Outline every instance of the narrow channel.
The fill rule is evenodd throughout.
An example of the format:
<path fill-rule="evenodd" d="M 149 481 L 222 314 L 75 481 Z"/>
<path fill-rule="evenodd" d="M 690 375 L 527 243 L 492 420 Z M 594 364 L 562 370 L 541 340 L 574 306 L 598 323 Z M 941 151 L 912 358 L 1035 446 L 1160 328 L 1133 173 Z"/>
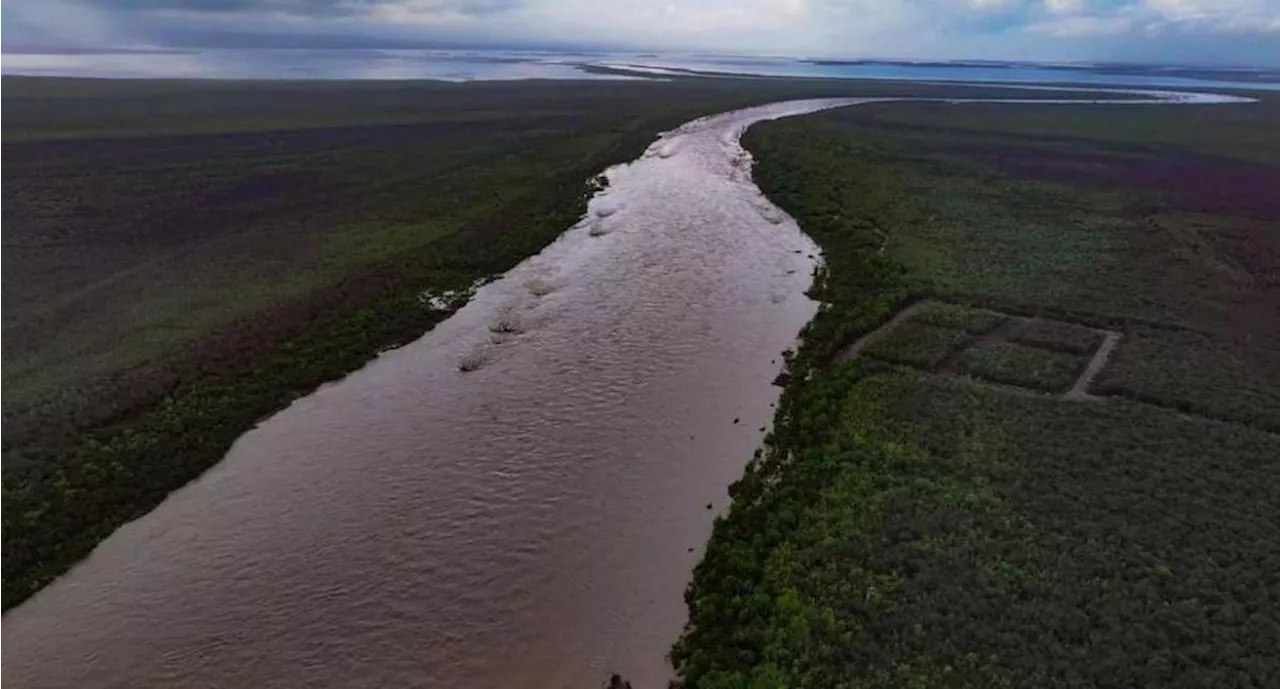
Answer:
<path fill-rule="evenodd" d="M 586 218 L 542 252 L 478 291 L 471 303 L 420 339 L 297 402 L 240 439 L 222 463 L 113 536 L 66 576 L 5 616 L 4 681 L 20 687 L 596 687 L 611 672 L 623 673 L 638 687 L 662 687 L 671 674 L 664 656 L 686 619 L 682 593 L 731 483 L 759 445 L 772 416 L 781 356 L 817 308 L 805 295 L 818 250 L 751 182 L 749 157 L 737 139 L 754 122 L 871 100 L 835 99 L 780 103 L 699 119 L 661 137 L 639 160 L 608 170 L 609 187 L 593 199 Z"/>

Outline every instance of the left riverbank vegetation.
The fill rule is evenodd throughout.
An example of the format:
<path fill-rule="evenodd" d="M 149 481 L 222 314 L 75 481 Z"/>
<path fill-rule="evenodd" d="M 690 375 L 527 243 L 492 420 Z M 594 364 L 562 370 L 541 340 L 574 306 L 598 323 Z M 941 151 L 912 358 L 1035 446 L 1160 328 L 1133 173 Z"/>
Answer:
<path fill-rule="evenodd" d="M 5 77 L 4 139 L 3 364 L 4 410 L 3 606 L 13 607 L 65 570 L 120 525 L 142 514 L 219 460 L 238 436 L 295 398 L 359 366 L 383 350 L 415 339 L 466 301 L 423 296 L 461 293 L 541 249 L 577 220 L 602 169 L 637 156 L 659 132 L 699 116 L 776 100 L 853 94 L 982 96 L 983 89 L 809 80 L 729 79 L 488 83 L 131 81 Z"/>
<path fill-rule="evenodd" d="M 671 654 L 682 687 L 789 687 L 1273 686 L 1280 682 L 1280 606 L 1275 605 L 1280 554 L 1280 291 L 1280 141 L 1273 136 L 1280 98 L 1264 93 L 1260 104 L 1214 108 L 883 104 L 759 124 L 746 134 L 760 186 L 816 240 L 826 256 L 812 293 L 824 303 L 789 362 L 785 389 L 767 445 L 731 489 L 732 510 L 720 520 L 686 595 L 691 621 Z M 1082 397 L 1065 391 L 1109 333 L 1119 333 L 1119 346 Z M 915 303 L 911 315 L 850 357 L 848 349 Z"/>
<path fill-rule="evenodd" d="M 411 341 L 462 304 L 463 298 L 435 304 L 423 294 L 463 294 L 478 280 L 503 271 L 551 241 L 582 214 L 593 177 L 609 164 L 634 157 L 662 128 L 748 100 L 742 93 L 599 83 L 543 84 L 126 82 L 5 77 L 4 388 L 4 607 L 13 606 L 58 575 L 124 522 L 138 516 L 220 459 L 234 439 L 262 418 L 317 385 L 358 367 L 384 349 Z"/>

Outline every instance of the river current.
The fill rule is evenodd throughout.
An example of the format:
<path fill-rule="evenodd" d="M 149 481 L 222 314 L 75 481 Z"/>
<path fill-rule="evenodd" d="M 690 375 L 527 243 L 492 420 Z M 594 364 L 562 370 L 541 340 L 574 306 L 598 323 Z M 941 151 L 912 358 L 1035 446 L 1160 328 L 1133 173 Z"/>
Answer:
<path fill-rule="evenodd" d="M 298 401 L 241 438 L 226 459 L 146 516 L 118 530 L 79 566 L 4 617 L 4 682 L 12 687 L 596 687 L 612 672 L 624 673 L 637 688 L 664 686 L 671 673 L 664 656 L 686 619 L 682 593 L 727 493 L 771 423 L 782 356 L 817 308 L 805 295 L 819 251 L 790 218 L 756 189 L 738 136 L 753 122 L 864 102 L 858 98 L 777 103 L 696 120 L 660 137 L 639 160 L 607 170 L 609 186 L 592 200 L 586 217 L 546 249 L 484 287 L 458 312 L 409 346 L 386 352 L 357 372 Z M 1209 102 L 1213 97 L 1148 93 L 1154 101 Z"/>

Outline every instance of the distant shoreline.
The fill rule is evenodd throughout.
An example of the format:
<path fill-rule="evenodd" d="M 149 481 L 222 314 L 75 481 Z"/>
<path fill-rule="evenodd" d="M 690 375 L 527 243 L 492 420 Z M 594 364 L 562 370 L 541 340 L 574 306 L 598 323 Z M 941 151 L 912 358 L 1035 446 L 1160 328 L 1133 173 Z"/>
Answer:
<path fill-rule="evenodd" d="M 736 78 L 832 78 L 846 80 L 953 81 L 1007 83 L 1065 83 L 1094 86 L 1271 90 L 1280 89 L 1280 68 L 1235 66 L 1229 67 L 1112 63 L 1048 63 L 984 60 L 942 60 L 814 59 L 618 52 L 394 49 L 348 48 L 262 48 L 240 49 L 163 48 L 154 49 L 38 51 L 5 53 L 3 74 L 15 76 L 86 77 L 130 79 L 158 79 L 376 81 L 432 80 L 454 82 L 519 80 L 660 79 L 678 76 Z"/>

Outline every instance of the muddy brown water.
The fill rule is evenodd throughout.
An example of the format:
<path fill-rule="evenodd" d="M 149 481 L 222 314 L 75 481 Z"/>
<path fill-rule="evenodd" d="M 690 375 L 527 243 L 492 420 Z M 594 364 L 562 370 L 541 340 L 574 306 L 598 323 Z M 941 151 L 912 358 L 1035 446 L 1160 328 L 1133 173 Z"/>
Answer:
<path fill-rule="evenodd" d="M 862 102 L 841 99 L 782 103 L 700 119 L 660 138 L 640 160 L 609 170 L 610 187 L 592 201 L 587 217 L 541 253 L 480 290 L 471 303 L 423 337 L 298 401 L 241 438 L 221 464 L 106 540 L 70 573 L 4 616 L 3 680 L 7 687 L 595 687 L 616 670 L 641 687 L 662 687 L 671 674 L 664 656 L 686 620 L 682 593 L 732 481 L 759 445 L 779 390 L 770 384 L 815 305 L 804 296 L 818 249 L 750 182 L 750 159 L 737 140 L 751 122 Z"/>
<path fill-rule="evenodd" d="M 663 686 L 671 673 L 664 656 L 686 619 L 682 592 L 710 531 L 713 515 L 761 440 L 779 390 L 770 383 L 815 305 L 805 297 L 817 249 L 750 181 L 749 160 L 737 137 L 750 122 L 851 102 L 813 101 L 756 108 L 693 122 L 659 139 L 640 160 L 609 170 L 610 187 L 593 200 L 586 219 L 541 253 L 480 290 L 470 304 L 416 342 L 383 355 L 351 376 L 298 401 L 239 440 L 225 460 L 146 516 L 120 529 L 74 570 L 4 618 L 4 681 L 13 687 L 597 687 L 615 670 L 642 687 Z"/>

